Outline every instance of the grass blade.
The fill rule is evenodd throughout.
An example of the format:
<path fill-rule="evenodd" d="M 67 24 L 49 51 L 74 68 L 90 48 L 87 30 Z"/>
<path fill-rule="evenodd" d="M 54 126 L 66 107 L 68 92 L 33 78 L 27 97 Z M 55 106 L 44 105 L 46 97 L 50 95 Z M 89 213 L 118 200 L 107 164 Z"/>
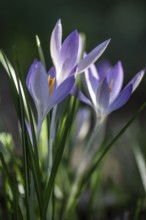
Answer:
<path fill-rule="evenodd" d="M 72 126 L 70 126 L 74 118 L 76 107 L 76 99 L 74 99 L 74 100 L 71 107 L 71 111 L 69 115 L 66 119 L 66 126 L 64 126 L 62 137 L 62 138 L 58 147 L 56 153 L 52 169 L 48 184 L 46 188 L 45 196 L 44 200 L 43 215 L 43 220 L 46 219 L 46 214 L 50 197 L 51 196 L 51 192 L 54 185 L 54 181 L 59 167 L 59 165 L 61 161 L 63 154 L 66 143 L 67 138 L 69 134 L 71 127 Z"/>
<path fill-rule="evenodd" d="M 73 199 L 72 200 L 71 204 L 68 205 L 70 206 L 67 206 L 66 213 L 64 214 L 69 215 L 70 215 L 74 209 L 77 202 L 79 198 L 81 192 L 83 188 L 89 181 L 91 177 L 94 172 L 98 167 L 108 153 L 111 149 L 115 143 L 124 133 L 131 124 L 140 114 L 144 109 L 146 106 L 146 101 L 138 110 L 134 115 L 128 122 L 118 133 L 108 145 L 101 151 L 97 152 L 98 157 L 91 167 L 89 168 L 88 172 L 86 172 L 82 178 L 80 178 L 78 183 L 78 187 L 75 194 Z"/>

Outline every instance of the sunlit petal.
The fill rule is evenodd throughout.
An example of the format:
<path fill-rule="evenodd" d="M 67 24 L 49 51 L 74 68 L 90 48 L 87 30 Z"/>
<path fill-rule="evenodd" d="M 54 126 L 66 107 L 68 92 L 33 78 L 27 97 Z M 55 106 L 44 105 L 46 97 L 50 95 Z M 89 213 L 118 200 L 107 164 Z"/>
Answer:
<path fill-rule="evenodd" d="M 127 86 L 130 86 L 128 85 L 132 84 L 132 92 L 134 92 L 136 88 L 137 88 L 143 77 L 145 72 L 146 71 L 142 70 L 136 74 L 132 79 L 132 81 L 131 79 Z"/>
<path fill-rule="evenodd" d="M 109 100 L 110 94 L 108 84 L 106 78 L 99 86 L 96 92 L 96 98 L 97 104 L 97 108 L 105 109 L 107 108 L 109 104 Z"/>
<path fill-rule="evenodd" d="M 61 64 L 60 63 L 59 56 L 61 48 L 62 36 L 62 29 L 61 20 L 59 19 L 52 33 L 50 43 L 50 51 L 53 62 L 55 66 L 56 69 L 57 67 L 57 71 L 58 71 Z"/>
<path fill-rule="evenodd" d="M 77 31 L 72 32 L 68 37 L 67 37 L 63 43 L 60 54 L 60 58 L 62 65 L 62 67 L 61 74 L 65 74 L 69 75 L 69 74 L 75 66 L 76 66 L 78 57 L 79 43 L 79 35 Z"/>
<path fill-rule="evenodd" d="M 121 91 L 119 95 L 113 103 L 112 103 L 108 109 L 108 111 L 109 113 L 121 107 L 125 104 L 126 104 L 130 97 L 132 92 L 132 85 L 129 85 L 129 86 L 125 88 Z"/>
<path fill-rule="evenodd" d="M 92 63 L 96 62 L 96 60 L 100 57 L 107 47 L 110 41 L 111 40 L 106 40 L 106 41 L 102 43 L 95 48 L 88 54 L 87 54 L 86 58 L 85 56 L 78 65 L 78 73 L 81 73 L 82 72 L 89 67 Z"/>
<path fill-rule="evenodd" d="M 48 103 L 48 94 L 49 90 L 48 85 L 47 73 L 44 67 L 41 63 L 41 62 L 35 60 L 31 66 L 28 73 L 26 83 L 27 83 L 27 87 L 31 95 L 34 100 L 37 110 L 43 114 Z"/>
<path fill-rule="evenodd" d="M 118 62 L 115 66 L 108 71 L 106 78 L 109 86 L 110 92 L 110 103 L 112 103 L 116 98 L 121 90 L 123 82 L 123 70 L 121 62 Z"/>

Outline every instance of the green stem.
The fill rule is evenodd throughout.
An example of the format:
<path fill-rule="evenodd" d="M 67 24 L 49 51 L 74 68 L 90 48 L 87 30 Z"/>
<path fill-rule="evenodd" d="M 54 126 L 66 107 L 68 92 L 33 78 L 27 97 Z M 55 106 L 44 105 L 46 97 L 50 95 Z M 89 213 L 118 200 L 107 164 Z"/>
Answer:
<path fill-rule="evenodd" d="M 26 199 L 26 211 L 27 219 L 30 220 L 30 212 L 29 195 L 29 185 L 30 187 L 29 182 L 30 184 L 29 179 L 29 164 L 27 154 L 26 134 L 25 125 L 25 118 L 24 109 L 24 105 L 22 97 L 22 95 L 20 87 L 20 82 L 17 76 L 18 75 L 16 75 L 18 87 L 19 95 L 20 93 L 19 97 L 19 101 L 20 115 L 20 119 L 22 131 L 22 143 L 23 157 L 24 173 L 25 190 L 26 196 L 25 201 Z"/>
<path fill-rule="evenodd" d="M 77 170 L 76 178 L 72 186 L 68 202 L 67 201 L 66 213 L 69 213 L 72 208 L 72 207 L 75 202 L 77 195 L 81 180 L 82 180 L 84 173 L 85 170 L 88 164 L 91 159 L 93 154 L 90 155 L 89 152 L 90 149 L 92 144 L 94 141 L 99 131 L 99 129 L 101 125 L 102 124 L 98 122 L 100 121 L 96 121 L 96 123 L 93 131 L 87 144 L 87 146 L 84 153 L 83 154 L 82 158 L 81 159 L 81 163 L 79 165 L 78 172 Z"/>
<path fill-rule="evenodd" d="M 140 212 L 143 206 L 145 201 L 144 198 L 142 198 L 137 201 L 137 205 L 135 211 L 133 219 L 136 220 L 140 219 L 139 218 Z"/>
<path fill-rule="evenodd" d="M 61 137 L 59 145 L 57 148 L 57 149 L 53 163 L 53 164 L 49 180 L 47 184 L 45 194 L 43 208 L 43 219 L 46 219 L 46 215 L 48 207 L 48 205 L 53 186 L 54 186 L 54 181 L 59 167 L 63 154 L 66 144 L 67 138 L 70 132 L 71 128 L 70 124 L 72 123 L 75 116 L 76 111 L 77 107 L 77 104 L 76 99 L 71 99 L 72 102 L 69 109 L 67 107 L 69 106 L 67 105 L 65 113 L 67 111 L 65 118 L 65 125 L 67 126 L 63 126 L 63 129 L 61 133 Z"/>
<path fill-rule="evenodd" d="M 38 116 L 38 121 L 36 135 L 36 139 L 38 145 L 39 141 L 42 125 L 43 121 L 41 117 Z"/>
<path fill-rule="evenodd" d="M 101 153 L 98 158 L 96 162 L 92 165 L 90 169 L 83 175 L 82 171 L 80 175 L 78 176 L 77 177 L 73 185 L 70 196 L 67 206 L 66 210 L 65 215 L 68 215 L 74 207 L 77 199 L 78 199 L 80 193 L 83 187 L 89 180 L 91 176 L 95 170 L 100 164 L 104 158 L 111 149 L 114 144 L 121 136 L 126 130 L 130 125 L 139 115 L 144 109 L 146 106 L 146 101 L 138 110 L 125 126 L 123 127 L 113 139 L 105 148 Z M 79 167 L 79 171 L 80 173 L 80 169 Z"/>
<path fill-rule="evenodd" d="M 97 136 L 98 132 L 99 132 L 101 127 L 103 124 L 104 123 L 100 123 L 97 119 L 96 121 L 96 124 L 95 125 L 92 133 L 87 144 L 84 155 L 85 157 L 87 153 L 87 155 L 88 155 L 91 148 L 91 144 L 92 145 L 94 141 Z"/>
<path fill-rule="evenodd" d="M 57 105 L 55 105 L 55 107 L 53 109 L 52 117 L 51 121 L 50 132 L 49 147 L 49 154 L 48 167 L 48 171 L 49 175 L 50 175 L 52 167 L 53 161 L 53 145 L 55 134 L 55 126 L 56 128 L 55 123 L 57 109 Z"/>
<path fill-rule="evenodd" d="M 133 116 L 126 124 L 117 134 L 107 146 L 103 150 L 98 157 L 94 164 L 93 164 L 88 172 L 88 173 L 85 174 L 80 184 L 80 188 L 79 191 L 81 191 L 85 184 L 85 183 L 87 184 L 95 170 L 97 170 L 97 168 L 100 164 L 107 154 L 111 149 L 115 143 L 124 133 L 132 123 L 140 114 L 144 109 L 145 107 L 146 109 L 146 102 L 144 102 L 144 103 L 137 111 Z"/>

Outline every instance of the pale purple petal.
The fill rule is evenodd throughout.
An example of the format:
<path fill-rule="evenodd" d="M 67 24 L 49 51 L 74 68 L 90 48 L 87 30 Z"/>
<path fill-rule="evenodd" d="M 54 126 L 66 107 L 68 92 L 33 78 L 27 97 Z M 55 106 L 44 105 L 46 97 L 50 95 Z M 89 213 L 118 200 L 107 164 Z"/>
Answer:
<path fill-rule="evenodd" d="M 99 77 L 101 81 L 106 77 L 107 73 L 111 68 L 111 63 L 109 61 L 105 60 L 101 61 L 100 61 L 97 66 L 97 69 Z"/>
<path fill-rule="evenodd" d="M 46 111 L 48 112 L 54 105 L 58 104 L 66 98 L 69 94 L 75 82 L 75 77 L 73 76 L 71 76 L 69 77 L 60 84 L 60 86 L 54 90 L 53 91 L 50 97 L 49 98 L 49 103 L 48 107 Z"/>
<path fill-rule="evenodd" d="M 51 78 L 57 77 L 56 76 L 56 72 L 54 66 L 50 68 L 47 74 L 48 74 L 49 77 L 49 74 Z"/>
<path fill-rule="evenodd" d="M 96 68 L 94 64 L 93 64 L 86 70 L 84 71 L 89 74 L 86 75 L 88 75 L 88 79 L 90 82 L 94 91 L 97 89 L 97 83 L 99 80 L 99 76 Z"/>
<path fill-rule="evenodd" d="M 49 91 L 48 86 L 48 80 L 46 71 L 43 65 L 38 61 L 34 61 L 29 70 L 26 82 L 27 83 L 27 87 L 32 97 L 33 98 L 36 105 L 37 110 L 42 112 L 43 112 L 46 107 L 48 103 L 48 95 Z"/>
<path fill-rule="evenodd" d="M 106 109 L 108 107 L 109 103 L 109 98 L 110 94 L 109 93 L 109 89 L 108 84 L 106 78 L 99 86 L 96 93 L 97 106 L 102 109 Z"/>
<path fill-rule="evenodd" d="M 70 93 L 72 96 L 77 96 L 80 101 L 84 102 L 84 103 L 89 105 L 92 106 L 93 106 L 90 100 L 90 99 L 87 98 L 78 87 L 74 84 L 74 85 L 71 90 Z"/>
<path fill-rule="evenodd" d="M 81 61 L 78 65 L 78 73 L 81 73 L 82 72 L 87 68 L 99 58 L 105 50 L 108 45 L 110 41 L 111 40 L 108 40 L 104 42 L 99 45 L 94 49 L 82 60 Z"/>
<path fill-rule="evenodd" d="M 57 23 L 58 24 L 56 24 L 51 36 L 50 47 L 50 51 L 53 62 L 56 68 L 57 68 L 57 67 L 59 64 L 59 54 L 61 49 L 62 35 L 62 29 L 61 20 L 59 19 Z"/>
<path fill-rule="evenodd" d="M 93 107 L 93 105 L 89 99 L 79 90 L 78 93 L 78 97 L 80 101 L 84 102 L 84 103 Z"/>
<path fill-rule="evenodd" d="M 72 32 L 68 37 L 67 37 L 63 43 L 61 50 L 59 59 L 62 64 L 62 71 L 61 69 L 62 74 L 69 74 L 72 70 L 77 64 L 78 55 L 79 45 L 79 35 L 77 31 Z"/>
<path fill-rule="evenodd" d="M 48 78 L 50 75 L 50 79 L 54 79 L 55 78 L 54 84 L 52 90 L 52 92 L 55 88 L 56 90 L 57 85 L 56 72 L 54 65 L 53 67 L 51 67 L 47 74 Z M 49 83 L 48 86 L 49 88 Z M 49 97 L 48 96 L 48 98 L 49 98 Z"/>
<path fill-rule="evenodd" d="M 92 64 L 89 66 L 90 67 L 85 70 L 90 70 L 90 75 L 94 78 L 98 80 L 99 80 L 99 74 L 95 65 L 96 64 Z M 86 54 L 88 53 L 84 52 L 84 58 L 88 55 Z"/>
<path fill-rule="evenodd" d="M 90 76 L 91 76 L 97 80 L 95 81 L 99 80 L 99 74 L 97 69 L 95 65 L 96 64 L 91 64 L 91 66 L 87 69 L 90 69 L 90 73 L 91 71 Z"/>
<path fill-rule="evenodd" d="M 109 113 L 121 107 L 125 104 L 126 104 L 126 103 L 129 99 L 131 95 L 132 91 L 132 85 L 130 84 L 129 86 L 124 88 L 114 102 L 110 105 L 108 109 L 108 113 Z"/>
<path fill-rule="evenodd" d="M 121 62 L 118 62 L 115 66 L 108 71 L 106 78 L 109 86 L 110 94 L 110 103 L 112 103 L 116 98 L 120 92 L 122 87 L 123 81 L 123 70 Z"/>
<path fill-rule="evenodd" d="M 92 67 L 87 69 L 86 71 L 85 69 L 85 86 L 86 86 L 90 97 L 94 105 L 96 105 L 96 93 L 98 85 L 98 78 L 97 76 L 95 77 L 94 71 L 96 71 L 96 68 L 95 70 L 92 64 Z M 98 75 L 97 71 L 96 74 L 97 75 Z"/>
<path fill-rule="evenodd" d="M 132 85 L 132 91 L 133 93 L 136 88 L 137 88 L 141 81 L 144 75 L 145 71 L 143 70 L 140 71 L 140 72 L 136 74 L 128 84 L 126 87 L 130 85 L 131 83 Z"/>
<path fill-rule="evenodd" d="M 77 84 L 74 84 L 70 92 L 70 95 L 75 96 L 77 95 L 79 90 L 77 86 L 75 85 Z"/>

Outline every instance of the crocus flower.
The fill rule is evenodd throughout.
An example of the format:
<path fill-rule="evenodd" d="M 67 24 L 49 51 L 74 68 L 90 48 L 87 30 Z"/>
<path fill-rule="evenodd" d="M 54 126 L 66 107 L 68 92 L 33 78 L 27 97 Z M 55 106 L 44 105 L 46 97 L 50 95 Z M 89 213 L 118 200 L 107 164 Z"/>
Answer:
<path fill-rule="evenodd" d="M 27 78 L 27 87 L 35 103 L 37 109 L 38 115 L 38 127 L 37 132 L 39 136 L 41 126 L 44 119 L 48 113 L 54 106 L 62 101 L 70 92 L 74 84 L 76 74 L 81 73 L 94 62 L 98 59 L 99 56 L 103 53 L 107 46 L 110 40 L 108 40 L 99 45 L 84 58 L 78 63 L 79 54 L 81 50 L 81 46 L 78 32 L 75 30 L 66 38 L 62 45 L 62 30 L 61 21 L 59 20 L 56 25 L 52 33 L 50 46 L 51 56 L 53 61 L 54 67 L 52 67 L 48 73 L 46 71 L 43 65 L 38 61 L 34 61 L 30 68 Z"/>
<path fill-rule="evenodd" d="M 123 70 L 121 62 L 118 62 L 114 67 L 102 68 L 106 71 L 105 72 L 101 74 L 97 72 L 96 66 L 92 64 L 90 68 L 88 68 L 85 72 L 85 87 L 87 88 L 88 94 L 86 97 L 80 90 L 79 94 L 79 98 L 84 102 L 91 106 L 92 106 L 96 113 L 96 115 L 99 120 L 99 121 L 103 121 L 107 115 L 111 113 L 113 111 L 123 106 L 129 99 L 131 95 L 137 87 L 142 79 L 144 74 L 144 70 L 141 71 L 135 75 L 125 88 L 121 90 L 123 82 Z"/>
<path fill-rule="evenodd" d="M 59 103 L 64 99 L 66 98 L 74 84 L 75 80 L 74 73 L 63 81 L 60 85 L 57 85 L 55 76 L 55 72 L 54 68 L 51 68 L 48 73 L 46 72 L 45 68 L 42 63 L 36 60 L 35 60 L 31 66 L 28 73 L 26 82 L 27 86 L 28 89 L 35 103 L 37 109 L 38 115 L 38 123 L 42 123 L 42 122 L 48 113 L 52 108 L 54 106 Z"/>
<path fill-rule="evenodd" d="M 62 27 L 61 22 L 62 21 L 58 20 L 57 24 L 56 24 L 51 36 L 50 49 L 50 51 L 53 63 L 55 67 L 56 73 L 56 82 L 58 86 L 61 83 L 74 72 L 74 68 L 78 69 L 77 70 L 76 74 L 78 74 L 82 72 L 87 68 L 99 58 L 106 48 L 110 41 L 111 40 L 108 40 L 104 42 L 99 45 L 94 49 L 85 57 L 79 62 L 79 54 L 81 50 L 81 44 L 79 35 L 77 31 L 78 30 L 73 31 L 64 41 L 62 44 Z"/>

